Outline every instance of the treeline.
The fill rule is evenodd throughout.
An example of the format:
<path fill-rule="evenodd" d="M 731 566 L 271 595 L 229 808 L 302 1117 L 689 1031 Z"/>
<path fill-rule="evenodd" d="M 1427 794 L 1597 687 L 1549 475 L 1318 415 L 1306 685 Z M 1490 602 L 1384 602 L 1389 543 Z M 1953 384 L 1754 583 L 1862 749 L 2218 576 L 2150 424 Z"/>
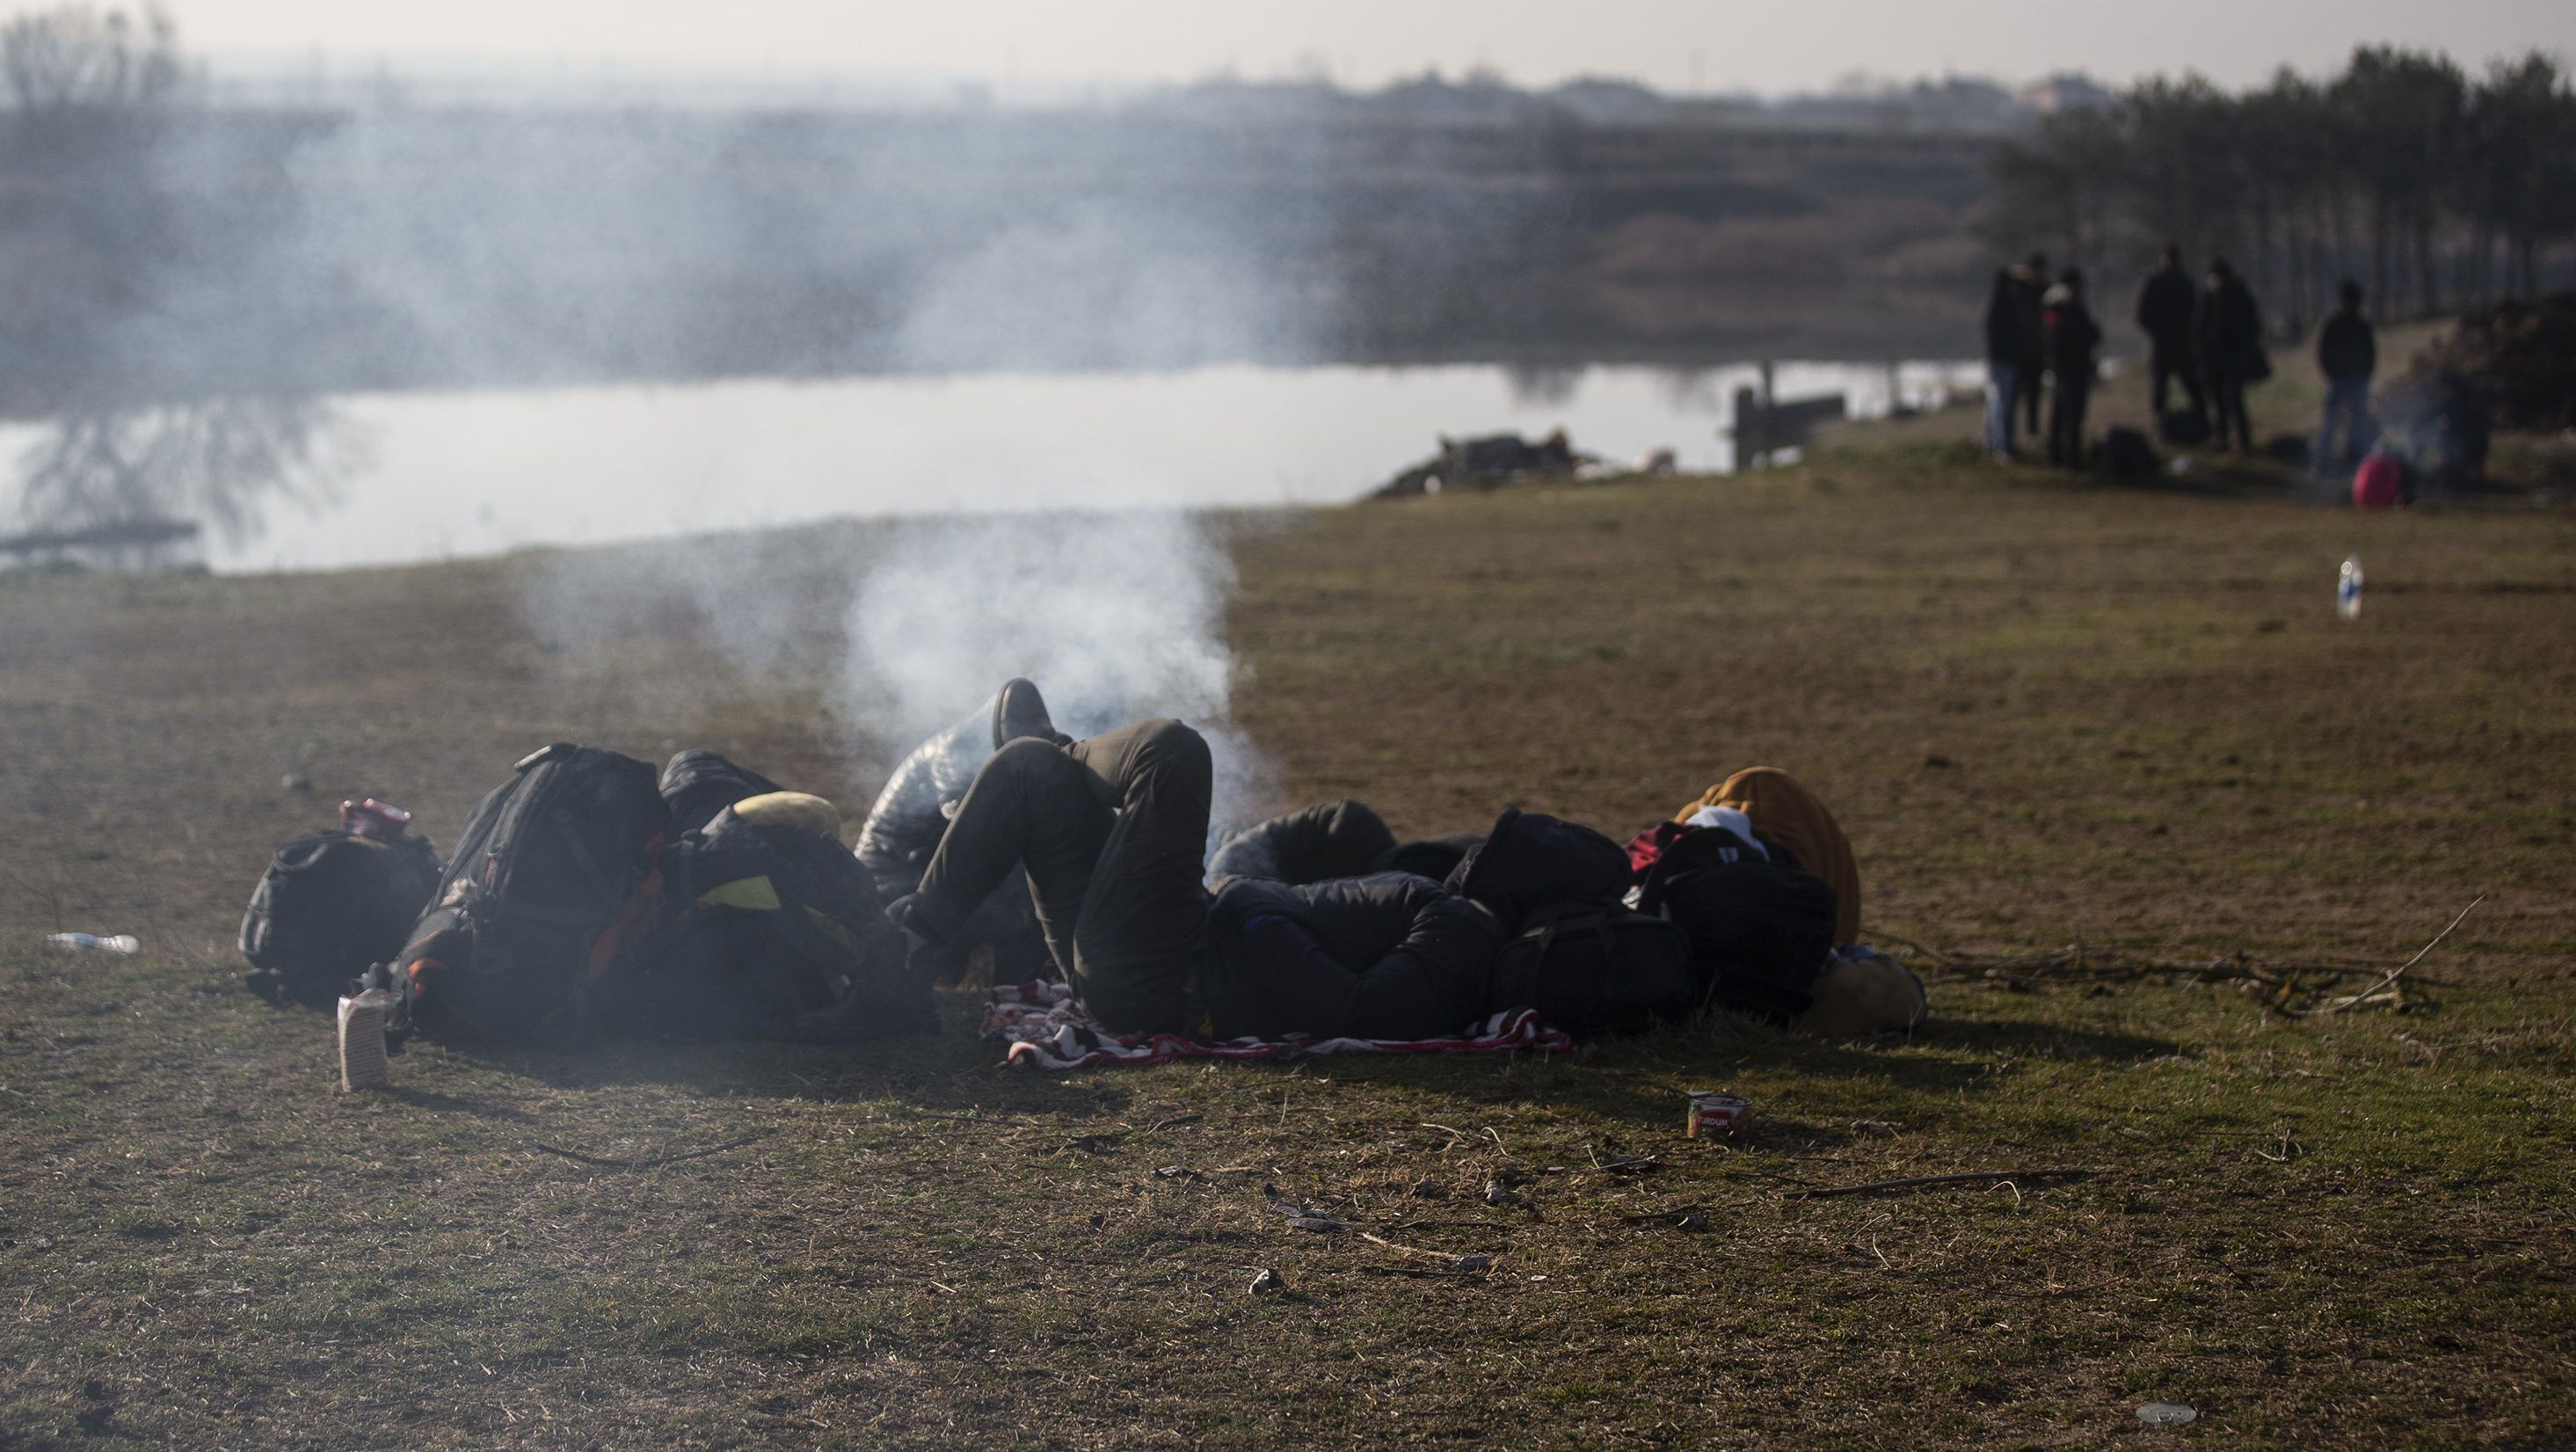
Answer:
<path fill-rule="evenodd" d="M 2031 137 L 1999 146 L 1992 166 L 1999 196 L 1980 227 L 1985 240 L 2012 255 L 2036 246 L 2083 265 L 2134 271 L 2167 239 L 2195 260 L 2223 254 L 2239 265 L 2274 318 L 2295 327 L 2327 311 L 2339 279 L 2361 280 L 2380 315 L 2421 315 L 2541 288 L 2552 248 L 2576 238 L 2576 93 L 2555 61 L 2535 51 L 2472 76 L 2444 55 L 2365 46 L 2338 76 L 2317 82 L 2283 69 L 2264 89 L 2229 95 L 2196 76 L 2145 81 L 2105 105 L 2051 114 Z"/>

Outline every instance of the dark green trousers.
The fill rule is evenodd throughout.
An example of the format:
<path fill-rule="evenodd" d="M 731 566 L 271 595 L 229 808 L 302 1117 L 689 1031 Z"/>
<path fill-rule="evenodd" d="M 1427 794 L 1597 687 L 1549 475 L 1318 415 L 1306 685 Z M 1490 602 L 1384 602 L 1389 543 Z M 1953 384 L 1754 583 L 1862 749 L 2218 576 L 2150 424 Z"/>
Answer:
<path fill-rule="evenodd" d="M 1196 978 L 1205 947 L 1209 899 L 1202 882 L 1212 792 L 1212 765 L 1205 739 L 1178 720 L 1147 720 L 1064 747 L 1034 738 L 1009 742 L 986 763 L 962 800 L 925 872 L 908 926 L 933 933 L 963 920 L 1018 864 L 1024 866 L 1053 961 L 1101 1027 L 1120 1033 L 1194 1031 L 1202 1017 Z"/>

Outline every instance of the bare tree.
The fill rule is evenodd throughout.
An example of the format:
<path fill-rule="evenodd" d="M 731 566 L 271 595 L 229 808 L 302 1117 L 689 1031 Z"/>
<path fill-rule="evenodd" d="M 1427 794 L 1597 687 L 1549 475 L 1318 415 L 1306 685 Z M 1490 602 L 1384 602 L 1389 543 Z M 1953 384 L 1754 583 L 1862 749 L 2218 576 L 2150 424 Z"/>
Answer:
<path fill-rule="evenodd" d="M 58 409 L 100 392 L 116 368 L 107 339 L 116 325 L 151 310 L 186 242 L 160 161 L 184 78 L 174 28 L 158 9 L 134 13 L 77 5 L 19 16 L 0 28 L 0 189 L 13 203 L 0 211 L 0 270 L 27 281 L 0 311 L 0 375 L 22 408 L 32 401 Z"/>
<path fill-rule="evenodd" d="M 174 519 L 203 521 L 225 540 L 240 543 L 258 536 L 268 507 L 282 501 L 317 510 L 337 502 L 343 485 L 372 458 L 373 435 L 327 402 L 316 398 L 244 396 L 141 409 L 70 414 L 54 420 L 17 461 L 22 481 L 17 503 L 22 527 L 40 531 L 68 531 Z"/>
<path fill-rule="evenodd" d="M 128 123 L 160 115 L 175 98 L 185 77 L 173 21 L 155 4 L 136 12 L 74 5 L 18 16 L 0 28 L 0 82 L 20 123 L 42 128 Z"/>
<path fill-rule="evenodd" d="M 2544 250 L 2576 233 L 2576 96 L 2558 65 L 2538 53 L 2498 65 L 2475 81 L 2441 55 L 2364 46 L 2340 75 L 2320 85 L 2283 71 L 2263 90 L 2231 96 L 2193 78 L 2148 80 L 2082 122 L 2050 116 L 2030 139 L 2003 145 L 1992 162 L 1999 196 L 1982 230 L 2005 251 L 2049 239 L 2079 258 L 2111 245 L 2140 255 L 2158 239 L 2226 250 L 2261 290 L 2286 302 L 2274 315 L 2298 320 L 2322 311 L 2338 277 L 2367 274 L 2377 307 L 2431 312 L 2442 305 L 2444 264 L 2465 293 L 2487 295 L 2496 245 L 2504 245 L 2507 290 L 2530 293 L 2545 285 Z"/>

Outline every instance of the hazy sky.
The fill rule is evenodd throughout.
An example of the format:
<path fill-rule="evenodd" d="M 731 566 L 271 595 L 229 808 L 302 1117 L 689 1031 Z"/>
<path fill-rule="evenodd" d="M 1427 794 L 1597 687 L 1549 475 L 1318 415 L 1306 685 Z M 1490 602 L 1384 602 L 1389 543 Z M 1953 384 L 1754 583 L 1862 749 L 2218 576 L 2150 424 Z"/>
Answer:
<path fill-rule="evenodd" d="M 2332 69 L 2357 42 L 2391 42 L 2443 49 L 2468 62 L 2534 47 L 2576 54 L 2575 0 L 1869 0 L 1042 0 L 224 0 L 165 0 L 190 47 L 201 52 L 321 50 L 336 60 L 532 60 L 718 70 L 1132 82 L 1192 79 L 1228 69 L 1255 78 L 1322 66 L 1344 84 L 1371 85 L 1434 65 L 1451 74 L 1485 63 L 1526 84 L 1588 73 L 1633 76 L 1666 89 L 1816 90 L 1855 70 L 1908 77 L 1954 70 L 2022 79 L 2069 67 L 2112 79 L 2195 68 L 2226 84 L 2255 83 L 2282 61 L 2311 72 Z"/>

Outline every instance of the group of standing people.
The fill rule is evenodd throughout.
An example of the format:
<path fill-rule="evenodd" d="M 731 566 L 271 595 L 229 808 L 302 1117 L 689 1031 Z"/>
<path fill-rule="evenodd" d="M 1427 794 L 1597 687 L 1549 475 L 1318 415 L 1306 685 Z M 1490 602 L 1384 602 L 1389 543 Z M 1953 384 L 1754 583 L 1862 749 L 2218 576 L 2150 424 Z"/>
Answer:
<path fill-rule="evenodd" d="M 2017 459 L 2016 425 L 2044 438 L 2045 458 L 2053 467 L 2082 468 L 2085 459 L 2085 419 L 2105 334 L 2087 305 L 2083 273 L 2071 266 L 2050 277 L 2046 255 L 2035 252 L 2020 265 L 1997 270 L 1984 318 L 1989 385 L 1985 446 L 1999 460 Z M 2260 309 L 2244 280 L 2224 258 L 2214 259 L 2198 283 L 2183 265 L 2179 249 L 2168 244 L 2158 267 L 2141 286 L 2135 317 L 2150 344 L 2151 401 L 2161 434 L 2178 441 L 2210 440 L 2251 453 L 2253 443 L 2244 390 L 2270 375 Z M 2177 383 L 2188 408 L 2168 408 Z M 2044 386 L 2048 402 L 2044 435 L 2041 404 Z"/>
<path fill-rule="evenodd" d="M 2248 285 L 2224 258 L 2213 258 L 2203 281 L 2197 286 L 2184 266 L 2177 246 L 2165 246 L 2158 267 L 2141 286 L 2135 318 L 2150 343 L 2151 408 L 2164 435 L 2184 441 L 2203 439 L 2250 454 L 2254 446 L 2245 401 L 2246 388 L 2271 376 L 2260 308 Z M 2171 387 L 2178 382 L 2189 407 L 2181 413 L 2169 409 Z"/>
<path fill-rule="evenodd" d="M 1989 387 L 1985 446 L 1999 460 L 2017 459 L 2016 426 L 2045 439 L 2045 456 L 2052 466 L 2078 469 L 2083 463 L 2084 419 L 2098 371 L 2103 332 L 2087 305 L 2083 272 L 2070 266 L 2051 278 L 2045 253 L 2034 253 L 2017 266 L 1997 270 L 1984 318 Z M 2043 431 L 2042 395 L 2048 403 Z"/>

